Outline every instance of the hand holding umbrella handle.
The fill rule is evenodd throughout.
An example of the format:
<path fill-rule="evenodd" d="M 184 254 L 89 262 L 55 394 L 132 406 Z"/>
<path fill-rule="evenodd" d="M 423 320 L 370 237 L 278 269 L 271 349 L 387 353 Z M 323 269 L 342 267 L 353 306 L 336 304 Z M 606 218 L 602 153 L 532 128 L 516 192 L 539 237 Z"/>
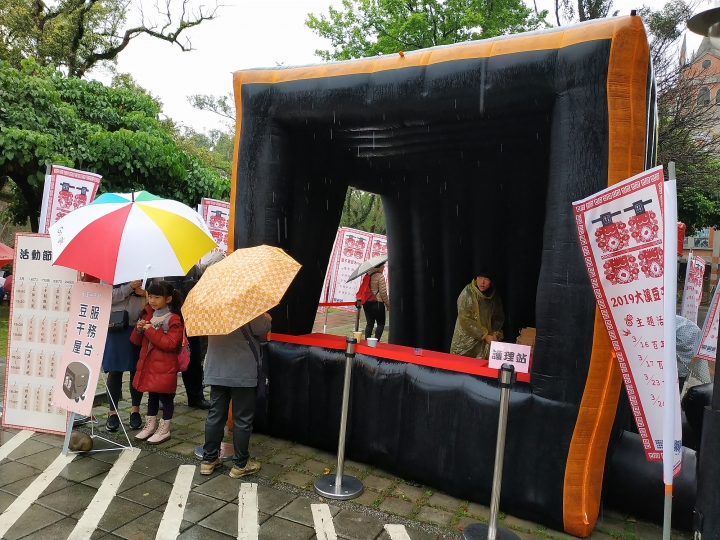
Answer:
<path fill-rule="evenodd" d="M 144 277 L 142 281 L 141 289 L 144 290 L 146 290 L 146 285 L 150 268 L 151 266 L 149 263 L 146 267 Z"/>

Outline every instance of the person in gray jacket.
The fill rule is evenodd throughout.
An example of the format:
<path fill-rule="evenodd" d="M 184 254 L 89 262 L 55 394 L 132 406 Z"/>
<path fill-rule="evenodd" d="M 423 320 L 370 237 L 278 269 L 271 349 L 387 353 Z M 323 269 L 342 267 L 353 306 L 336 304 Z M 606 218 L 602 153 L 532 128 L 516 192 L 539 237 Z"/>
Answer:
<path fill-rule="evenodd" d="M 208 475 L 222 465 L 219 453 L 227 420 L 229 404 L 232 399 L 233 437 L 234 450 L 233 461 L 234 465 L 229 474 L 233 479 L 256 473 L 261 467 L 260 463 L 249 460 L 249 443 L 255 411 L 259 356 L 261 352 L 258 337 L 265 335 L 271 330 L 271 316 L 265 313 L 227 335 L 213 335 L 208 337 L 208 348 L 205 361 L 204 382 L 210 385 L 210 408 L 206 421 L 201 474 Z"/>

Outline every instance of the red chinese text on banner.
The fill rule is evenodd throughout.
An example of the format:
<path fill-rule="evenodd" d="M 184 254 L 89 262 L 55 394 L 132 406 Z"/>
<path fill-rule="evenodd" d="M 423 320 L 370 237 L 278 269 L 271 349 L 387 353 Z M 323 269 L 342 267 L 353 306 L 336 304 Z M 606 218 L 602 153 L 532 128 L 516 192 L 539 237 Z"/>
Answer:
<path fill-rule="evenodd" d="M 96 283 L 77 282 L 72 289 L 70 304 L 70 316 L 68 320 L 67 333 L 61 361 L 57 371 L 52 401 L 55 406 L 83 415 L 90 416 L 92 411 L 94 397 L 101 368 L 107 333 L 112 300 L 112 286 Z"/>
<path fill-rule="evenodd" d="M 661 460 L 663 450 L 664 382 L 665 378 L 664 289 L 663 167 L 657 167 L 606 189 L 586 199 L 573 203 L 576 223 L 582 254 L 598 306 L 619 363 L 629 400 L 648 460 Z M 677 459 L 676 471 L 679 471 L 681 441 L 677 440 L 673 449 Z M 680 433 L 679 399 L 677 401 L 676 433 Z M 675 250 L 675 231 L 672 231 L 669 248 Z"/>
<path fill-rule="evenodd" d="M 49 175 L 46 174 L 39 226 L 39 233 L 46 233 L 50 227 L 65 215 L 75 209 L 88 204 L 94 200 L 102 177 L 96 174 L 60 166 L 53 165 Z"/>
<path fill-rule="evenodd" d="M 719 287 L 717 287 L 714 294 L 709 307 L 702 330 L 700 343 L 695 357 L 711 362 L 716 362 L 716 352 L 718 340 L 718 332 L 720 320 L 720 297 L 718 294 Z"/>
<path fill-rule="evenodd" d="M 703 280 L 706 264 L 703 258 L 692 254 L 692 251 L 688 257 L 686 276 L 682 298 L 680 315 L 694 323 L 697 324 L 698 312 L 702 296 Z"/>
<path fill-rule="evenodd" d="M 387 240 L 386 236 L 343 227 L 338 230 L 330 259 L 320 300 L 321 303 L 328 302 L 355 302 L 357 292 L 362 282 L 359 278 L 348 283 L 347 280 L 355 269 L 362 263 L 371 258 L 387 254 Z M 355 311 L 355 307 L 349 306 L 340 306 L 336 309 L 348 311 Z M 383 272 L 388 286 L 388 265 Z"/>
<path fill-rule="evenodd" d="M 214 252 L 221 252 L 227 255 L 228 245 L 228 231 L 229 225 L 230 203 L 224 201 L 206 198 L 203 198 L 200 207 L 200 212 L 203 219 L 207 225 L 213 238 L 218 246 L 202 258 L 205 262 Z"/>

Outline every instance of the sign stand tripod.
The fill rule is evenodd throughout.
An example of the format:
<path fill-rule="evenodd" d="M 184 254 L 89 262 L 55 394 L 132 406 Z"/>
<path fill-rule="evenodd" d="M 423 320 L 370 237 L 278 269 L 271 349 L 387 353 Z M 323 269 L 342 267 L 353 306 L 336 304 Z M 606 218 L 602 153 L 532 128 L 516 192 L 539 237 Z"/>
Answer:
<path fill-rule="evenodd" d="M 73 430 L 75 420 L 77 416 L 75 412 L 70 412 L 67 429 L 65 434 L 62 452 L 63 456 L 69 453 L 85 453 L 124 450 L 134 448 L 131 442 L 123 422 L 119 422 L 127 441 L 127 446 L 114 441 L 95 433 L 94 428 L 96 421 L 93 416 L 90 422 L 91 430 L 90 436 L 93 440 L 98 439 L 115 446 L 110 448 L 95 449 L 84 452 L 69 451 L 69 445 L 71 434 Z M 109 392 L 108 397 L 117 412 L 117 406 Z M 101 372 L 107 388 L 107 380 L 104 372 Z"/>
<path fill-rule="evenodd" d="M 500 405 L 498 431 L 496 446 L 496 453 L 493 476 L 489 523 L 474 523 L 464 528 L 463 533 L 464 540 L 521 540 L 513 531 L 503 527 L 498 527 L 499 506 L 506 432 L 510 390 L 516 379 L 514 366 L 510 364 L 503 364 L 499 373 L 500 397 Z"/>

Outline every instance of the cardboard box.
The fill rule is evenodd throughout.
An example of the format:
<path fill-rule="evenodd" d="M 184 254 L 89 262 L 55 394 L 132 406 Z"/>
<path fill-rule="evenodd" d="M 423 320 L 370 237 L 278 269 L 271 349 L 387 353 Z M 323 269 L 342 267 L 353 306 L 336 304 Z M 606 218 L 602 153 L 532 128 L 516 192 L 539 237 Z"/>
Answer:
<path fill-rule="evenodd" d="M 536 335 L 536 328 L 527 328 L 522 328 L 518 337 L 516 343 L 530 346 L 533 351 Z"/>

